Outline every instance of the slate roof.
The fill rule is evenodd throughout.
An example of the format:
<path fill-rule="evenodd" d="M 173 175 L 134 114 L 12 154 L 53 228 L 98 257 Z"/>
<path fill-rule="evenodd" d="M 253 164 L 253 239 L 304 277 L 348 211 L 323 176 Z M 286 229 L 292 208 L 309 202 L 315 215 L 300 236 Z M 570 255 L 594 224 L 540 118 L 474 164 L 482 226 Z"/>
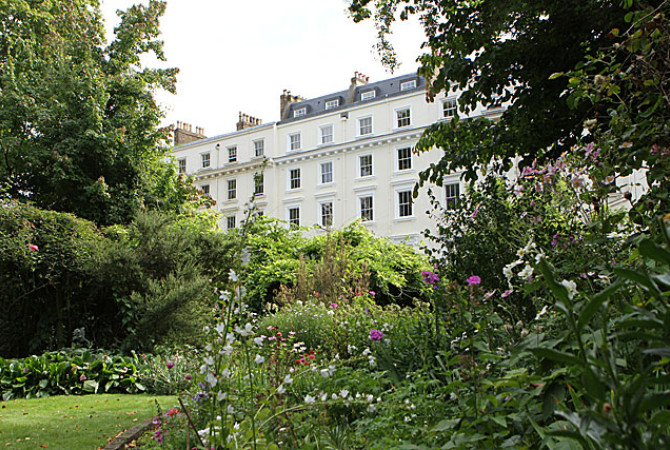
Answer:
<path fill-rule="evenodd" d="M 350 90 L 345 90 L 319 97 L 298 102 L 292 103 L 289 108 L 288 117 L 277 123 L 287 123 L 303 119 L 350 108 L 357 105 L 377 102 L 388 98 L 405 94 L 421 90 L 425 90 L 426 83 L 424 79 L 413 73 L 355 87 L 355 91 L 353 97 L 353 101 L 349 101 Z M 417 85 L 413 88 L 401 91 L 400 87 L 402 82 L 415 80 Z M 339 99 L 339 106 L 326 110 L 325 106 L 327 101 Z M 375 91 L 375 97 L 367 100 L 361 100 L 361 94 L 370 91 Z M 295 111 L 305 107 L 306 111 L 305 114 L 298 117 L 294 117 Z"/>

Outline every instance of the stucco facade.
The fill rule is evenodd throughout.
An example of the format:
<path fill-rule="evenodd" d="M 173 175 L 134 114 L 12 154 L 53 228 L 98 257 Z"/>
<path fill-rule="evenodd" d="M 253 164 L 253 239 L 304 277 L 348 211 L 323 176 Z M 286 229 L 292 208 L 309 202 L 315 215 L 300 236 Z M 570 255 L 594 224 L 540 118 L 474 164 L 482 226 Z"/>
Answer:
<path fill-rule="evenodd" d="M 175 148 L 174 153 L 181 171 L 194 176 L 197 185 L 216 201 L 216 208 L 221 214 L 221 225 L 224 229 L 239 225 L 244 216 L 245 205 L 253 196 L 258 212 L 303 226 L 319 225 L 315 230 L 341 227 L 360 219 L 375 234 L 416 245 L 421 238 L 421 232 L 435 225 L 426 212 L 430 209 L 428 197 L 421 194 L 414 200 L 411 195 L 420 172 L 441 158 L 442 152 L 438 149 L 418 155 L 411 151 L 426 127 L 440 120 L 452 120 L 458 95 L 440 95 L 432 102 L 426 101 L 424 80 L 414 74 L 371 83 L 358 72 L 351 81 L 349 89 L 314 99 L 304 99 L 285 91 L 280 100 L 281 120 L 186 144 Z M 445 180 L 446 188 L 433 187 L 433 192 L 443 200 L 461 190 L 458 173 Z M 503 111 L 499 108 L 480 108 L 469 115 L 496 118 Z M 262 187 L 258 180 L 262 172 Z"/>

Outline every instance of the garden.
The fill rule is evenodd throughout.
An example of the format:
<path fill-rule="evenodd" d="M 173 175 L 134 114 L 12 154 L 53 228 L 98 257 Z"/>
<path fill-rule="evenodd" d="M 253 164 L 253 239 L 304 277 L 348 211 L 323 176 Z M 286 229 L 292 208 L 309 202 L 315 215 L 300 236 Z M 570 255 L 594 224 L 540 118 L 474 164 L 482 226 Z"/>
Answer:
<path fill-rule="evenodd" d="M 590 45 L 580 45 L 579 63 L 561 61 L 564 67 L 528 80 L 528 91 L 557 94 L 547 101 L 556 109 L 542 107 L 543 94 L 525 97 L 521 84 L 507 111 L 500 122 L 455 120 L 430 126 L 414 150 L 445 149 L 445 157 L 420 175 L 420 185 L 440 185 L 445 174 L 465 166 L 468 191 L 447 208 L 435 197 L 431 211 L 437 231 L 426 233 L 421 251 L 374 236 L 361 222 L 312 237 L 277 220 L 257 216 L 251 198 L 243 225 L 222 233 L 206 199 L 169 166 L 152 160 L 136 166 L 151 168 L 126 184 L 92 178 L 82 192 L 55 191 L 42 177 L 19 176 L 15 165 L 5 164 L 21 152 L 5 153 L 0 191 L 0 444 L 10 448 L 103 446 L 118 433 L 152 417 L 145 434 L 131 444 L 139 448 L 200 449 L 424 449 L 445 448 L 654 449 L 670 447 L 670 121 L 667 2 L 598 2 L 580 2 L 599 19 L 587 25 Z M 100 61 L 102 74 L 112 74 L 107 88 L 120 99 L 103 120 L 106 135 L 87 135 L 121 154 L 131 145 L 152 145 L 140 124 L 157 123 L 157 116 L 145 116 L 121 132 L 115 121 L 140 83 L 148 90 L 165 72 L 126 81 L 118 65 L 133 64 L 131 46 L 115 45 Z M 473 64 L 497 64 L 469 51 L 482 43 L 424 21 L 432 51 L 421 62 L 424 77 L 447 65 L 453 78 L 467 75 L 441 58 L 445 38 Z M 355 20 L 373 19 L 379 24 L 382 50 L 394 14 L 432 16 L 436 2 L 354 1 L 349 5 Z M 481 20 L 505 29 L 509 17 L 537 17 L 515 2 L 500 2 L 516 13 L 502 16 L 482 2 L 467 2 L 449 13 L 454 27 L 476 7 Z M 160 1 L 128 11 L 123 37 L 156 35 L 156 29 L 131 27 L 142 17 L 151 24 L 160 16 Z M 2 145 L 34 145 L 53 157 L 47 132 L 11 141 L 15 129 L 0 120 Z M 637 173 L 647 181 L 645 195 L 634 199 L 616 180 Z M 531 34 L 552 25 L 540 15 L 538 20 L 519 21 L 514 26 Z M 561 110 L 564 117 L 548 128 L 525 119 Z M 487 80 L 474 76 L 476 91 L 485 97 L 495 94 Z M 36 60 L 26 71 L 41 70 L 39 48 L 26 43 Z M 62 157 L 57 169 L 71 171 L 76 158 Z M 430 76 L 433 90 L 444 89 L 443 78 Z M 489 43 L 502 46 L 524 41 L 522 37 Z M 520 175 L 513 179 L 500 176 L 515 166 Z M 83 184 L 85 171 L 67 173 Z M 2 114 L 12 103 L 3 90 Z M 594 36 L 595 22 L 606 31 Z M 535 2 L 552 10 L 554 2 Z M 157 48 L 154 40 L 139 47 Z M 489 52 L 505 60 L 506 52 Z"/>

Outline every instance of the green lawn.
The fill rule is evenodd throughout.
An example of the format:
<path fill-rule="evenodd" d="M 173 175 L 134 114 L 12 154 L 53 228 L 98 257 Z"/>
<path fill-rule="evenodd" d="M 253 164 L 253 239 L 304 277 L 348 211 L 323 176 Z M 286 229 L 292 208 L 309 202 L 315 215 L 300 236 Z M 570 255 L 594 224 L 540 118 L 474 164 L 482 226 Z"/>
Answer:
<path fill-rule="evenodd" d="M 0 448 L 19 449 L 32 449 L 43 448 L 77 450 L 95 449 L 104 445 L 120 432 L 132 427 L 156 414 L 155 399 L 159 401 L 162 409 L 166 410 L 177 403 L 175 396 L 127 395 L 100 394 L 102 395 L 62 396 L 28 400 L 22 399 L 0 402 Z"/>

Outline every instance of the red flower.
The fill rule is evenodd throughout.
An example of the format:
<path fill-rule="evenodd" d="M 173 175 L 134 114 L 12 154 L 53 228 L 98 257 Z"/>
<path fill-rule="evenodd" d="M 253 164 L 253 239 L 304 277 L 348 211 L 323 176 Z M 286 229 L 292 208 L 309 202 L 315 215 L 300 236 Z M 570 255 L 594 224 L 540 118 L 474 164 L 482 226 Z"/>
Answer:
<path fill-rule="evenodd" d="M 30 244 L 29 243 L 28 248 L 30 252 L 35 252 L 39 251 L 38 245 Z"/>

